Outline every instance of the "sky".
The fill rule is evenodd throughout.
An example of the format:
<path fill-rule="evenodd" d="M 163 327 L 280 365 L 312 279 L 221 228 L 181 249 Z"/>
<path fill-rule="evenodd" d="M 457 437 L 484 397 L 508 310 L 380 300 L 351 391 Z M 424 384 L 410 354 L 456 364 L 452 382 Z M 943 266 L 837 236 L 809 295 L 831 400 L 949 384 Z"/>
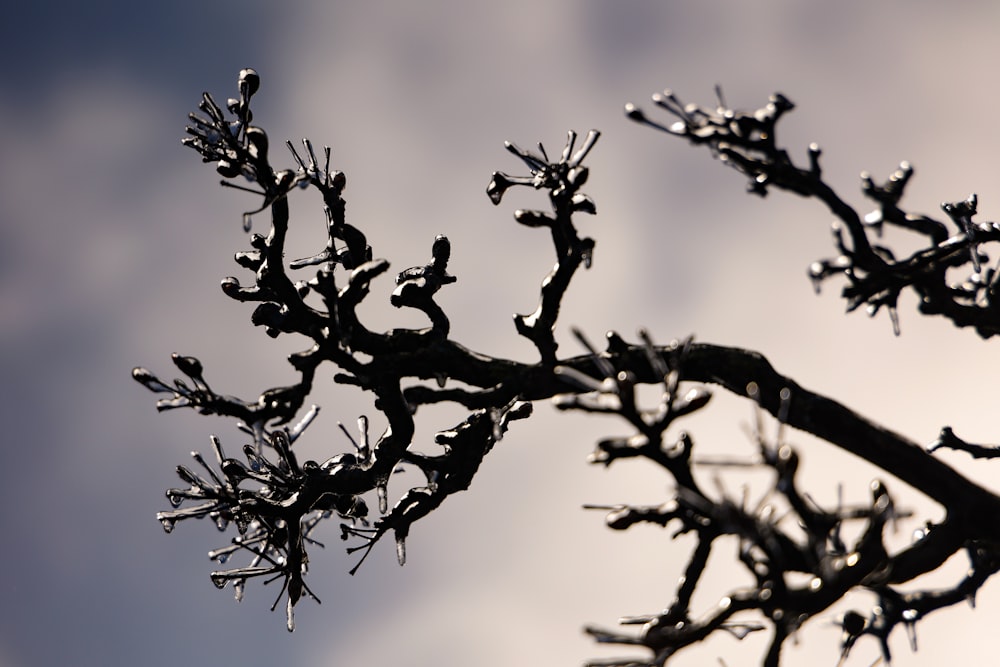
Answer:
<path fill-rule="evenodd" d="M 242 604 L 210 585 L 207 552 L 228 539 L 209 525 L 182 525 L 167 537 L 154 517 L 191 450 L 208 451 L 210 433 L 238 448 L 241 435 L 225 420 L 154 411 L 154 397 L 129 378 L 137 364 L 171 377 L 170 353 L 198 355 L 219 391 L 248 396 L 291 379 L 285 357 L 302 342 L 270 339 L 248 323 L 251 310 L 222 296 L 217 282 L 240 271 L 231 256 L 248 245 L 239 214 L 255 204 L 241 193 L 217 187 L 218 176 L 180 143 L 186 119 L 206 89 L 222 100 L 235 94 L 238 70 L 254 66 L 263 78 L 254 113 L 275 144 L 304 137 L 332 148 L 334 166 L 347 174 L 348 219 L 397 270 L 425 262 L 435 234 L 451 238 L 454 284 L 440 294 L 456 340 L 486 354 L 531 361 L 532 347 L 515 333 L 510 314 L 533 310 L 553 253 L 541 233 L 513 223 L 513 208 L 543 203 L 524 192 L 494 208 L 484 191 L 494 169 L 520 173 L 503 141 L 561 149 L 567 130 L 601 130 L 586 188 L 599 212 L 580 227 L 598 242 L 592 269 L 576 277 L 564 302 L 557 338 L 564 353 L 576 353 L 569 328 L 577 325 L 595 340 L 612 328 L 629 338 L 645 326 L 660 343 L 681 337 L 760 350 L 781 371 L 919 442 L 931 442 L 945 423 L 971 441 L 995 441 L 997 348 L 945 322 L 919 318 L 912 297 L 901 302 L 902 337 L 894 337 L 886 316 L 845 315 L 834 284 L 816 297 L 804 271 L 811 261 L 831 254 L 828 214 L 816 203 L 778 192 L 763 200 L 745 194 L 743 179 L 695 148 L 628 122 L 621 109 L 669 86 L 685 101 L 712 104 L 717 83 L 732 106 L 754 109 L 778 90 L 798 104 L 779 136 L 797 160 L 817 141 L 829 182 L 861 209 L 858 175 L 864 169 L 882 180 L 904 159 L 916 168 L 905 204 L 934 215 L 941 203 L 979 194 L 981 219 L 997 218 L 997 130 L 1000 6 L 987 1 L 699 2 L 309 2 L 106 2 L 23 3 L 7 11 L 0 36 L 0 379 L 5 462 L 0 468 L 0 667 L 210 664 L 572 665 L 625 652 L 597 647 L 580 630 L 586 623 L 613 627 L 618 617 L 658 612 L 669 603 L 690 546 L 654 529 L 612 533 L 583 503 L 657 503 L 668 498 L 670 480 L 638 464 L 598 468 L 585 463 L 596 439 L 625 433 L 623 424 L 539 408 L 534 418 L 514 424 L 471 486 L 414 527 L 402 569 L 390 544 L 379 545 L 356 577 L 331 525 L 326 549 L 312 553 L 310 583 L 323 603 L 301 602 L 294 635 L 269 607 L 277 590 L 251 586 Z M 975 611 L 955 607 L 920 624 L 918 653 L 896 636 L 894 665 L 929 665 L 996 652 L 997 586 L 986 586 Z M 794 432 L 818 498 L 864 495 L 872 469 Z M 335 427 L 372 411 L 370 401 L 329 383 L 316 391 L 324 410 L 302 445 L 318 459 L 350 446 Z M 751 452 L 741 426 L 752 418 L 749 405 L 723 396 L 688 428 L 704 453 Z M 814 621 L 787 655 L 794 664 L 835 664 L 839 637 L 832 613 Z M 754 665 L 762 643 L 723 637 L 678 658 L 676 664 Z M 293 204 L 294 252 L 312 255 L 323 242 L 321 209 L 307 197 Z M 706 609 L 738 580 L 721 555 L 717 575 L 695 601 Z M 372 326 L 421 326 L 419 319 L 376 306 Z M 993 471 L 954 454 L 947 461 L 987 484 Z M 849 665 L 869 665 L 878 657 L 875 644 L 859 644 Z M 457 420 L 428 410 L 425 437 Z M 369 300 L 388 302 L 389 280 Z"/>

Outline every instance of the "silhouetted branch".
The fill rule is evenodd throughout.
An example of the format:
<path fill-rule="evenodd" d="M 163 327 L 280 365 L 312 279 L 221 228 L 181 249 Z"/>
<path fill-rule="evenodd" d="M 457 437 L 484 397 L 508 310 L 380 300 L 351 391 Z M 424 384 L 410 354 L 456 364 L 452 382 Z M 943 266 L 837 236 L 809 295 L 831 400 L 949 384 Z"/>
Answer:
<path fill-rule="evenodd" d="M 820 163 L 821 149 L 815 144 L 808 146 L 808 168 L 798 167 L 776 139 L 777 125 L 782 116 L 795 107 L 785 96 L 776 92 L 765 106 L 751 113 L 727 108 L 721 97 L 716 108 L 682 104 L 671 90 L 653 95 L 653 103 L 679 120 L 668 126 L 655 121 L 633 103 L 625 106 L 626 115 L 632 120 L 708 148 L 713 155 L 748 178 L 748 190 L 763 197 L 771 186 L 821 201 L 838 220 L 833 232 L 839 255 L 812 263 L 808 271 L 817 288 L 829 277 L 842 274 L 848 281 L 842 292 L 850 311 L 864 304 L 871 316 L 884 307 L 889 311 L 895 332 L 899 332 L 896 304 L 901 291 L 910 287 L 918 296 L 922 313 L 943 315 L 960 327 L 971 326 L 985 339 L 1000 332 L 1000 308 L 997 297 L 998 269 L 987 266 L 989 259 L 981 250 L 982 244 L 1000 240 L 1000 224 L 974 221 L 978 204 L 975 194 L 961 202 L 941 204 L 957 231 L 949 235 L 948 226 L 923 214 L 905 212 L 899 204 L 914 169 L 905 162 L 880 186 L 866 173 L 862 173 L 862 192 L 876 203 L 878 208 L 863 217 L 824 181 Z M 870 232 L 879 236 L 885 224 L 896 226 L 925 237 L 929 246 L 899 260 L 889 248 L 871 243 Z M 957 283 L 950 283 L 949 270 L 971 263 L 973 271 Z"/>
<path fill-rule="evenodd" d="M 598 642 L 644 648 L 649 655 L 591 663 L 605 665 L 663 665 L 676 653 L 721 631 L 737 638 L 768 628 L 771 639 L 762 664 L 778 666 L 783 645 L 801 626 L 856 589 L 868 590 L 879 600 L 867 615 L 854 610 L 842 616 L 842 660 L 861 635 L 876 636 L 888 661 L 888 636 L 901 625 L 912 639 L 919 619 L 975 595 L 1000 564 L 1000 499 L 909 440 L 779 373 L 757 352 L 684 340 L 658 346 L 644 330 L 634 343 L 611 331 L 599 345 L 573 329 L 584 354 L 559 357 L 554 332 L 563 298 L 578 267 L 591 265 L 595 241 L 578 235 L 574 214 L 595 214 L 595 203 L 581 190 L 590 173 L 582 163 L 600 135 L 592 130 L 578 148 L 572 131 L 558 159 L 505 144 L 530 170 L 526 177 L 494 172 L 486 193 L 498 205 L 509 188 L 520 184 L 547 192 L 550 210 L 517 210 L 517 223 L 549 229 L 557 261 L 541 284 L 539 305 L 531 315 L 515 315 L 515 331 L 532 342 L 540 358 L 531 364 L 475 352 L 450 339 L 450 319 L 435 299 L 440 289 L 458 280 L 447 271 L 452 249 L 445 235 L 433 239 L 428 263 L 397 272 L 390 304 L 419 310 L 429 321 L 421 328 L 371 329 L 358 311 L 391 263 L 375 256 L 362 229 L 346 223 L 345 174 L 331 169 L 331 151 L 304 139 L 301 152 L 287 142 L 295 169 L 274 169 L 267 134 L 254 124 L 249 102 L 261 83 L 253 70 L 243 70 L 227 115 L 207 92 L 185 140 L 234 187 L 263 198 L 243 219 L 248 232 L 253 214 L 270 211 L 269 233 L 253 235 L 234 261 L 252 276 L 222 280 L 224 295 L 255 305 L 250 321 L 271 336 L 300 335 L 306 347 L 288 358 L 298 381 L 244 399 L 218 394 L 208 383 L 200 360 L 173 354 L 173 364 L 185 378 L 167 382 L 142 367 L 132 371 L 135 380 L 159 395 L 158 410 L 182 408 L 233 418 L 250 438 L 239 459 L 227 457 L 213 436 L 214 464 L 195 453 L 196 468 L 177 466 L 184 486 L 166 491 L 172 508 L 156 515 L 169 533 L 180 520 L 209 518 L 222 530 L 237 528 L 229 543 L 209 553 L 213 561 L 228 566 L 210 574 L 219 588 L 231 583 L 239 600 L 249 579 L 280 580 L 289 631 L 297 602 L 314 595 L 304 580 L 319 524 L 336 516 L 356 572 L 378 541 L 391 533 L 401 565 L 412 525 L 471 484 L 481 465 L 514 420 L 530 417 L 532 402 L 553 399 L 558 409 L 620 416 L 626 431 L 599 439 L 589 460 L 604 467 L 641 459 L 665 473 L 671 491 L 661 504 L 597 506 L 615 531 L 648 522 L 695 540 L 670 602 L 659 612 L 621 618 L 628 631 L 587 628 Z M 934 219 L 904 212 L 899 203 L 913 170 L 905 164 L 881 186 L 865 175 L 862 190 L 879 208 L 863 218 L 823 181 L 817 146 L 810 147 L 808 167 L 797 167 L 776 141 L 776 123 L 793 105 L 781 94 L 754 113 L 732 111 L 720 100 L 716 110 L 684 105 L 669 91 L 653 101 L 679 120 L 663 126 L 632 105 L 626 109 L 632 119 L 704 146 L 750 179 L 751 191 L 764 196 L 771 186 L 821 200 L 841 222 L 834 236 L 839 256 L 813 264 L 811 275 L 818 284 L 832 275 L 846 276 L 848 307 L 889 308 L 893 315 L 899 291 L 908 287 L 920 294 L 924 312 L 938 312 L 989 337 L 1000 322 L 993 306 L 994 276 L 979 246 L 1000 238 L 1000 226 L 973 222 L 976 199 L 944 207 L 957 233 Z M 944 518 L 925 522 L 909 544 L 891 549 L 884 539 L 886 525 L 910 515 L 889 493 L 890 482 L 871 481 L 867 502 L 826 508 L 815 502 L 799 480 L 800 453 L 783 440 L 787 428 L 798 428 L 859 457 L 942 505 Z M 299 461 L 292 447 L 316 419 L 319 407 L 304 408 L 321 364 L 335 366 L 334 381 L 371 393 L 386 425 L 380 435 L 370 435 L 367 417 L 360 417 L 357 439 L 342 428 L 353 448 L 320 461 Z M 675 429 L 678 421 L 708 406 L 715 387 L 747 400 L 759 416 L 750 458 L 714 460 L 698 456 L 695 436 Z M 285 262 L 291 196 L 312 187 L 321 194 L 327 225 L 325 245 L 317 254 Z M 739 563 L 752 581 L 707 609 L 694 609 L 694 592 L 706 575 L 713 546 L 723 537 L 736 538 Z M 755 504 L 733 498 L 722 483 L 706 489 L 698 469 L 724 465 L 752 466 L 769 472 L 770 485 Z M 421 451 L 415 422 L 422 406 L 440 403 L 465 407 L 469 416 L 435 434 L 431 452 Z M 927 237 L 930 246 L 901 261 L 870 239 L 886 223 Z M 969 572 L 949 588 L 900 590 L 962 550 L 969 556 Z M 387 481 L 400 467 L 419 472 L 423 479 L 389 505 Z M 996 449 L 967 443 L 946 427 L 930 451 L 946 447 L 992 458 Z M 945 272 L 970 263 L 973 271 L 967 287 L 948 287 Z M 763 436 L 761 413 L 771 414 L 779 425 L 773 439 Z M 646 405 L 641 385 L 659 386 L 660 398 Z M 841 529 L 850 522 L 858 526 L 849 542 Z M 379 516 L 369 517 L 370 495 L 375 495 Z M 230 565 L 237 554 L 249 558 L 245 565 Z"/>

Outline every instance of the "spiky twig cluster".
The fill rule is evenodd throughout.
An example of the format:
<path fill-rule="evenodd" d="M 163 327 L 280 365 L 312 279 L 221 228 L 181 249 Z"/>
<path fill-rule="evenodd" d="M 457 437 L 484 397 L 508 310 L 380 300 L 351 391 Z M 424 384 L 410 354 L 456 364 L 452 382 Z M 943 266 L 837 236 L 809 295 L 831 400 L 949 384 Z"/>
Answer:
<path fill-rule="evenodd" d="M 863 216 L 825 182 L 820 165 L 821 150 L 815 143 L 808 146 L 808 167 L 798 167 L 776 139 L 777 122 L 795 106 L 783 94 L 775 93 L 764 107 L 753 112 L 730 109 L 717 88 L 718 103 L 715 109 L 682 103 L 670 89 L 652 96 L 654 104 L 679 119 L 668 126 L 658 123 L 633 104 L 626 105 L 625 112 L 630 119 L 710 149 L 718 159 L 748 177 L 748 190 L 763 197 L 773 187 L 820 200 L 837 217 L 832 231 L 838 256 L 813 262 L 808 271 L 818 290 L 824 280 L 838 274 L 848 279 L 842 293 L 850 312 L 863 305 L 872 316 L 884 307 L 889 312 L 895 333 L 899 332 L 897 304 L 901 292 L 908 287 L 918 294 L 921 313 L 944 315 L 959 327 L 971 326 L 985 339 L 1000 332 L 1000 266 L 989 267 L 989 259 L 982 249 L 983 244 L 1000 240 L 1000 223 L 973 221 L 978 206 L 975 194 L 963 201 L 942 204 L 942 209 L 956 228 L 952 232 L 947 225 L 924 214 L 907 212 L 899 204 L 914 171 L 906 161 L 881 185 L 865 172 L 861 177 L 863 194 L 876 203 L 876 209 Z M 926 237 L 927 247 L 899 259 L 890 248 L 873 241 L 887 224 Z M 972 270 L 956 281 L 949 271 L 969 264 Z"/>
<path fill-rule="evenodd" d="M 232 276 L 221 281 L 224 294 L 238 301 L 258 303 L 250 319 L 271 337 L 295 333 L 312 341 L 308 348 L 288 358 L 300 379 L 290 386 L 267 389 L 251 400 L 216 393 L 205 380 L 200 360 L 175 354 L 172 361 L 186 377 L 168 384 L 144 368 L 135 368 L 133 377 L 152 391 L 169 395 L 156 403 L 159 410 L 189 407 L 201 413 L 234 417 L 252 440 L 244 449 L 248 464 L 224 458 L 218 441 L 213 439 L 221 473 L 216 473 L 196 455 L 209 477 L 199 476 L 182 466 L 177 473 L 191 488 L 167 492 L 175 509 L 158 514 L 168 531 L 179 520 L 211 516 L 223 530 L 233 521 L 239 531 L 230 546 L 211 552 L 217 560 L 239 550 L 253 553 L 251 566 L 212 574 L 215 583 L 237 582 L 238 597 L 247 578 L 271 575 L 284 577 L 290 630 L 293 607 L 303 594 L 309 534 L 321 519 L 337 514 L 342 518 L 342 538 L 362 541 L 348 552 L 363 551 L 362 559 L 385 533 L 394 533 L 400 564 L 405 558 L 404 541 L 413 522 L 433 511 L 447 496 L 467 488 L 482 460 L 506 430 L 510 421 L 529 416 L 531 406 L 520 398 L 531 393 L 532 374 L 551 375 L 555 349 L 553 330 L 560 302 L 575 269 L 590 258 L 594 242 L 578 237 L 570 217 L 577 212 L 594 213 L 593 201 L 579 191 L 588 173 L 582 162 L 599 135 L 593 131 L 575 153 L 573 132 L 559 161 L 551 163 L 507 145 L 532 168 L 532 185 L 548 191 L 554 212 L 519 211 L 515 217 L 524 224 L 551 227 L 558 263 L 543 287 L 542 303 L 532 316 L 517 318 L 518 330 L 535 342 L 545 361 L 533 367 L 475 354 L 448 339 L 450 321 L 434 299 L 440 288 L 457 280 L 447 272 L 451 249 L 446 236 L 435 237 L 429 263 L 399 272 L 389 301 L 393 306 L 419 309 L 431 323 L 423 329 L 369 330 L 358 316 L 357 307 L 369 294 L 372 282 L 390 267 L 385 259 L 374 259 L 364 233 L 345 221 L 344 174 L 330 169 L 331 149 L 324 148 L 322 165 L 310 140 L 303 140 L 304 157 L 288 142 L 297 169 L 273 169 L 266 132 L 251 123 L 250 100 L 261 82 L 256 72 L 247 68 L 239 74 L 239 98 L 228 101 L 231 121 L 207 92 L 184 140 L 227 179 L 222 184 L 261 195 L 263 204 L 243 217 L 248 232 L 253 213 L 270 210 L 270 233 L 250 236 L 251 249 L 236 253 L 235 262 L 254 273 L 249 285 Z M 290 446 L 319 413 L 314 405 L 290 428 L 311 390 L 318 365 L 330 361 L 340 369 L 335 380 L 372 392 L 388 424 L 382 435 L 369 445 L 366 419 L 355 452 L 335 455 L 324 463 L 296 463 Z M 320 253 L 286 263 L 284 253 L 289 221 L 289 196 L 299 188 L 315 188 L 321 193 L 327 224 L 327 245 Z M 452 401 L 473 409 L 465 421 L 435 437 L 442 454 L 429 455 L 413 450 L 414 414 L 422 403 Z M 390 474 L 405 464 L 420 470 L 427 484 L 410 489 L 389 509 L 386 488 Z M 497 203 L 506 188 L 525 181 L 497 173 L 488 194 Z M 377 493 L 380 516 L 369 525 L 363 494 Z M 314 275 L 293 279 L 290 272 L 312 269 Z M 462 381 L 459 389 L 447 387 L 450 377 Z M 243 177 L 259 190 L 232 182 Z M 434 379 L 434 386 L 407 381 Z"/>
<path fill-rule="evenodd" d="M 662 613 L 622 618 L 621 624 L 641 626 L 638 635 L 590 627 L 587 631 L 601 643 L 645 646 L 652 653 L 650 660 L 631 658 L 589 663 L 601 667 L 651 666 L 665 664 L 672 655 L 720 630 L 740 638 L 763 629 L 762 620 L 773 626 L 773 637 L 764 665 L 777 665 L 783 642 L 811 617 L 823 611 L 856 587 L 871 583 L 884 572 L 890 559 L 881 537 L 887 519 L 895 518 L 895 507 L 881 482 L 873 482 L 871 507 L 822 510 L 800 489 L 796 477 L 800 461 L 797 453 L 782 441 L 781 428 L 773 443 L 763 437 L 759 418 L 756 433 L 758 461 L 742 464 L 768 467 L 774 471 L 773 488 L 752 506 L 734 500 L 722 491 L 713 497 L 696 482 L 693 438 L 685 432 L 670 440 L 665 433 L 674 420 L 707 405 L 710 394 L 697 386 L 682 395 L 678 381 L 688 343 L 675 346 L 675 360 L 669 371 L 646 337 L 645 343 L 655 372 L 663 378 L 664 395 L 652 412 L 638 409 L 630 372 L 615 370 L 607 360 L 598 361 L 607 376 L 604 382 L 591 384 L 597 404 L 574 396 L 560 402 L 560 407 L 617 413 L 638 430 L 634 436 L 601 440 L 590 460 L 607 466 L 623 458 L 643 458 L 664 468 L 676 482 L 673 498 L 657 506 L 606 506 L 608 526 L 619 531 L 644 522 L 674 528 L 673 537 L 692 533 L 697 541 L 671 604 Z M 729 534 L 739 540 L 739 559 L 755 582 L 754 587 L 730 593 L 708 612 L 694 616 L 691 604 L 696 587 L 707 570 L 709 557 L 716 540 Z M 849 547 L 840 537 L 844 521 L 862 519 L 868 522 L 859 539 Z M 791 392 L 784 387 L 778 423 L 783 425 L 791 404 Z M 749 383 L 746 394 L 755 401 L 760 399 L 757 383 Z M 792 575 L 809 575 L 807 584 L 793 584 Z M 762 619 L 744 620 L 748 612 L 757 612 Z"/>
<path fill-rule="evenodd" d="M 571 131 L 559 160 L 551 163 L 544 147 L 539 143 L 539 155 L 523 150 L 510 142 L 505 143 L 507 149 L 522 160 L 530 169 L 531 175 L 526 177 L 512 177 L 501 172 L 495 172 L 486 191 L 494 204 L 498 205 L 507 189 L 515 185 L 529 185 L 537 189 L 548 189 L 552 213 L 536 210 L 518 210 L 513 214 L 518 223 L 531 227 L 549 227 L 557 257 L 557 263 L 542 284 L 540 304 L 531 315 L 516 315 L 515 320 L 517 331 L 536 345 L 545 364 L 553 364 L 557 345 L 553 333 L 561 299 L 581 262 L 588 269 L 591 263 L 594 246 L 594 239 L 578 237 L 571 215 L 581 212 L 596 214 L 596 206 L 591 198 L 578 190 L 587 180 L 590 171 L 581 163 L 599 138 L 599 132 L 591 130 L 582 146 L 574 152 L 576 134 Z"/>

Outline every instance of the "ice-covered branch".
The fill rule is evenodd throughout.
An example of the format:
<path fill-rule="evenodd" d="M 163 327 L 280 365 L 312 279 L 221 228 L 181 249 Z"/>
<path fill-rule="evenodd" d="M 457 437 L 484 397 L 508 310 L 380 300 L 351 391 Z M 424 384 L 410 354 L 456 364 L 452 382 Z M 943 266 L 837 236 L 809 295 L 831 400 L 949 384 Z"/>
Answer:
<path fill-rule="evenodd" d="M 1000 499 L 931 454 L 946 447 L 984 458 L 996 457 L 995 448 L 965 442 L 946 426 L 929 450 L 777 372 L 761 353 L 686 340 L 659 345 L 643 330 L 633 343 L 611 331 L 599 345 L 573 329 L 584 353 L 560 357 L 554 334 L 564 296 L 579 266 L 590 267 L 595 241 L 578 233 L 575 213 L 596 214 L 595 204 L 581 189 L 590 174 L 583 162 L 600 136 L 592 130 L 580 144 L 572 131 L 559 158 L 506 145 L 530 170 L 526 177 L 494 172 L 486 192 L 495 205 L 513 185 L 546 192 L 549 210 L 519 209 L 513 216 L 520 225 L 547 228 L 557 260 L 542 282 L 536 311 L 515 317 L 516 332 L 533 343 L 539 358 L 525 363 L 474 351 L 451 339 L 451 319 L 436 299 L 441 289 L 458 281 L 449 271 L 452 248 L 447 236 L 435 236 L 422 263 L 397 273 L 388 291 L 390 305 L 420 311 L 423 326 L 379 331 L 364 320 L 362 306 L 389 272 L 390 261 L 375 256 L 361 225 L 346 221 L 345 175 L 331 167 L 332 150 L 286 143 L 294 166 L 276 170 L 267 133 L 253 123 L 250 101 L 261 85 L 256 72 L 246 69 L 239 74 L 238 96 L 222 107 L 206 92 L 184 140 L 226 179 L 223 183 L 261 198 L 243 218 L 248 233 L 253 215 L 269 213 L 270 229 L 249 237 L 250 249 L 236 253 L 235 262 L 251 275 L 222 279 L 223 294 L 254 306 L 250 321 L 272 337 L 302 338 L 303 349 L 287 358 L 297 381 L 238 397 L 217 393 L 197 358 L 174 354 L 171 361 L 183 377 L 167 382 L 143 367 L 133 370 L 133 379 L 160 396 L 158 410 L 181 408 L 231 418 L 248 437 L 239 458 L 226 456 L 220 438 L 211 438 L 214 464 L 196 452 L 194 466 L 175 469 L 184 485 L 166 491 L 171 508 L 156 515 L 168 533 L 182 520 L 208 518 L 222 530 L 236 527 L 227 544 L 212 551 L 212 581 L 242 597 L 248 580 L 282 581 L 274 607 L 284 598 L 288 629 L 293 629 L 293 609 L 303 597 L 316 597 L 305 582 L 311 548 L 325 520 L 337 520 L 356 572 L 377 542 L 391 534 L 401 564 L 412 526 L 469 485 L 512 421 L 527 418 L 535 401 L 552 400 L 562 410 L 618 416 L 627 430 L 598 440 L 589 461 L 607 467 L 643 461 L 667 474 L 670 491 L 659 504 L 600 506 L 614 531 L 647 522 L 694 540 L 690 556 L 661 612 L 622 618 L 626 631 L 588 628 L 598 642 L 646 648 L 647 655 L 592 664 L 662 666 L 677 652 L 720 632 L 741 638 L 754 631 L 771 631 L 763 665 L 778 665 L 784 643 L 798 628 L 856 589 L 868 590 L 879 600 L 867 613 L 855 610 L 843 615 L 843 657 L 861 635 L 875 636 L 889 659 L 887 638 L 900 626 L 914 639 L 917 622 L 931 613 L 973 597 L 1000 566 Z M 943 207 L 953 226 L 902 210 L 900 201 L 913 169 L 904 164 L 883 185 L 864 175 L 861 188 L 878 209 L 863 217 L 824 182 L 817 147 L 809 147 L 807 167 L 798 167 L 776 141 L 777 122 L 793 105 L 778 93 L 756 113 L 732 111 L 721 98 L 715 110 L 683 104 L 669 91 L 653 101 L 679 120 L 663 126 L 630 104 L 629 118 L 708 148 L 749 179 L 751 191 L 764 196 L 772 186 L 821 200 L 837 218 L 837 257 L 812 264 L 811 276 L 818 284 L 834 275 L 846 276 L 848 307 L 890 308 L 906 287 L 920 294 L 922 311 L 941 313 L 987 337 L 1000 331 L 1000 316 L 993 307 L 996 273 L 981 247 L 1000 238 L 1000 226 L 975 222 L 976 198 Z M 720 463 L 699 456 L 698 437 L 677 427 L 689 415 L 706 409 L 715 391 L 728 391 L 780 424 L 770 439 L 758 424 L 747 457 L 726 463 L 769 471 L 770 485 L 754 504 L 704 480 L 704 469 Z M 807 432 L 880 468 L 886 479 L 867 482 L 868 500 L 853 506 L 820 506 L 803 487 L 798 469 L 808 450 L 797 450 L 785 441 L 786 428 Z M 324 461 L 300 460 L 294 445 L 317 419 L 319 407 L 306 405 L 317 381 L 331 375 L 336 382 L 371 394 L 384 426 L 376 436 L 363 416 L 347 451 L 332 451 Z M 286 260 L 294 197 L 303 188 L 320 192 L 326 223 L 325 247 L 305 258 Z M 697 609 L 695 591 L 708 574 L 709 556 L 725 537 L 739 544 L 737 560 L 751 581 L 707 609 Z M 911 544 L 887 545 L 885 526 L 910 515 L 889 492 L 900 480 L 941 505 L 944 518 L 923 521 Z M 967 553 L 971 565 L 965 576 L 942 590 L 901 589 L 959 552 Z M 927 238 L 928 247 L 900 260 L 874 239 L 886 223 Z M 417 434 L 422 406 L 443 403 L 459 406 L 468 416 L 438 427 L 425 444 Z M 390 503 L 387 480 L 402 467 L 422 479 Z M 966 282 L 949 286 L 947 272 L 972 267 Z M 661 399 L 646 405 L 642 385 L 658 386 Z M 847 540 L 843 526 L 856 526 Z"/>
<path fill-rule="evenodd" d="M 866 172 L 861 175 L 862 193 L 876 204 L 876 209 L 863 216 L 824 180 L 820 163 L 821 149 L 814 143 L 807 150 L 808 167 L 799 167 L 777 140 L 778 121 L 795 106 L 783 94 L 775 93 L 764 107 L 752 112 L 729 109 L 719 91 L 716 108 L 682 103 L 670 89 L 652 96 L 653 103 L 678 120 L 663 125 L 634 104 L 626 104 L 625 114 L 636 122 L 709 148 L 713 155 L 748 178 L 750 192 L 763 196 L 773 187 L 821 201 L 837 219 L 832 232 L 839 255 L 811 263 L 808 272 L 816 287 L 832 276 L 843 276 L 848 281 L 842 292 L 850 311 L 864 305 L 871 316 L 886 307 L 898 335 L 897 301 L 902 290 L 909 288 L 917 294 L 922 313 L 942 315 L 960 327 L 972 327 L 984 339 L 1000 333 L 1000 300 L 997 293 L 1000 274 L 983 249 L 986 244 L 1000 240 L 1000 224 L 976 221 L 977 199 L 974 194 L 964 201 L 941 204 L 953 228 L 924 214 L 908 212 L 899 205 L 914 170 L 906 161 L 880 185 Z M 899 259 L 891 248 L 877 242 L 885 225 L 898 227 L 923 238 L 926 247 Z M 966 272 L 956 279 L 950 270 L 964 267 Z"/>

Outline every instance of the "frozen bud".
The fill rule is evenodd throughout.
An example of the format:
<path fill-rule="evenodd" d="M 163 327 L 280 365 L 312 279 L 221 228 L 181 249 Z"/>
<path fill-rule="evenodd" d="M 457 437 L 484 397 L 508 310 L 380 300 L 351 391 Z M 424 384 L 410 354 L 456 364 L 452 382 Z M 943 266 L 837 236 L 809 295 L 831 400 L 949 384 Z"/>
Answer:
<path fill-rule="evenodd" d="M 644 112 L 632 103 L 627 103 L 624 108 L 625 115 L 630 119 L 637 122 L 644 122 L 646 119 Z"/>
<path fill-rule="evenodd" d="M 576 187 L 582 186 L 586 181 L 590 172 L 587 167 L 579 166 L 571 169 L 567 175 L 567 181 L 572 185 Z"/>
<path fill-rule="evenodd" d="M 186 375 L 193 378 L 201 377 L 203 370 L 202 364 L 197 358 L 189 356 L 183 356 L 175 353 L 171 355 L 172 361 L 179 370 Z"/>
<path fill-rule="evenodd" d="M 573 195 L 572 202 L 572 208 L 574 212 L 581 212 L 591 214 L 596 214 L 596 205 L 592 199 L 586 195 L 581 193 Z"/>
<path fill-rule="evenodd" d="M 241 287 L 237 278 L 231 276 L 224 278 L 221 282 L 221 288 L 226 295 L 236 299 L 240 293 Z"/>
<path fill-rule="evenodd" d="M 216 171 L 225 178 L 234 178 L 240 175 L 242 171 L 240 166 L 232 163 L 226 160 L 220 160 L 216 166 Z"/>
<path fill-rule="evenodd" d="M 242 94 L 246 100 L 253 96 L 259 88 L 260 80 L 258 73 L 253 68 L 245 68 L 240 71 L 239 78 L 239 87 Z"/>
<path fill-rule="evenodd" d="M 155 392 L 160 392 L 173 393 L 174 389 L 164 384 L 153 374 L 145 368 L 137 367 L 132 370 L 132 378 L 143 385 L 148 389 Z"/>
<path fill-rule="evenodd" d="M 519 209 L 514 212 L 514 218 L 519 223 L 530 227 L 551 226 L 555 221 L 552 216 L 540 211 Z"/>
<path fill-rule="evenodd" d="M 145 384 L 156 381 L 156 377 L 147 369 L 140 367 L 135 367 L 132 371 L 132 378 L 143 384 Z"/>
<path fill-rule="evenodd" d="M 791 110 L 795 107 L 794 103 L 782 94 L 779 92 L 775 92 L 770 98 L 769 103 L 779 112 L 783 112 Z"/>
<path fill-rule="evenodd" d="M 445 270 L 451 254 L 451 247 L 449 239 L 443 235 L 438 235 L 435 239 L 432 248 L 432 256 L 434 260 L 434 265 L 436 270 L 442 272 Z"/>
<path fill-rule="evenodd" d="M 335 171 L 330 174 L 332 187 L 336 189 L 339 192 L 344 190 L 346 186 L 346 176 L 343 172 L 339 171 Z"/>
<path fill-rule="evenodd" d="M 448 239 L 445 235 L 436 235 L 432 248 L 432 255 L 436 258 L 447 259 L 450 252 L 450 243 Z"/>
<path fill-rule="evenodd" d="M 259 269 L 263 261 L 261 252 L 256 250 L 252 251 L 242 251 L 235 253 L 234 258 L 239 265 L 245 268 L 255 271 Z"/>
<path fill-rule="evenodd" d="M 507 176 L 501 172 L 494 172 L 491 180 L 487 188 L 487 193 L 494 205 L 499 204 L 506 190 L 514 184 Z"/>
<path fill-rule="evenodd" d="M 275 303 L 271 302 L 266 302 L 259 305 L 254 311 L 251 316 L 251 322 L 256 326 L 263 326 L 278 329 L 282 329 L 285 324 L 287 316 L 282 307 Z"/>

